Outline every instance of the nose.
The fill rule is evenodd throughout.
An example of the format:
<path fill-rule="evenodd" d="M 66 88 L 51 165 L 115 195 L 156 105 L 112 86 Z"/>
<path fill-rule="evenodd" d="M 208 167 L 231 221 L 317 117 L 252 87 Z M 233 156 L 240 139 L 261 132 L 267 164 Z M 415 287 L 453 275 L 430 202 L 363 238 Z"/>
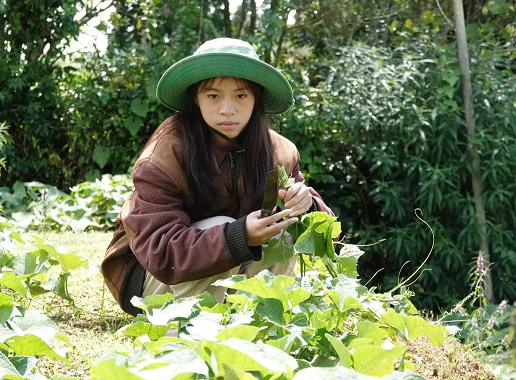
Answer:
<path fill-rule="evenodd" d="M 220 105 L 220 114 L 227 115 L 232 115 L 236 113 L 236 108 L 233 99 L 229 98 L 223 99 Z"/>

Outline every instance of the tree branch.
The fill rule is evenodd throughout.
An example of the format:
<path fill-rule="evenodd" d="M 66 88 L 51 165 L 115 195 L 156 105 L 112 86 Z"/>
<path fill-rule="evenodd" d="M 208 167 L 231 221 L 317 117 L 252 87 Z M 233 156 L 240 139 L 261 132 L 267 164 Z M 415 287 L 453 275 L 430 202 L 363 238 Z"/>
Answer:
<path fill-rule="evenodd" d="M 437 5 L 442 15 L 450 26 L 451 26 L 453 29 L 454 25 L 451 21 L 446 15 L 443 10 L 439 1 L 440 0 L 436 0 Z"/>
<path fill-rule="evenodd" d="M 389 18 L 393 16 L 397 15 L 398 12 L 395 12 L 388 15 L 385 15 L 373 17 L 364 18 L 364 19 L 362 20 L 367 21 L 378 19 Z"/>
<path fill-rule="evenodd" d="M 107 6 L 103 8 L 97 10 L 98 6 L 99 5 L 89 8 L 86 9 L 85 14 L 82 18 L 78 20 L 78 24 L 81 26 L 85 25 L 87 23 L 93 18 L 97 16 L 101 13 L 105 11 L 113 5 L 114 1 L 115 0 L 111 0 Z M 99 4 L 100 6 L 100 1 Z"/>

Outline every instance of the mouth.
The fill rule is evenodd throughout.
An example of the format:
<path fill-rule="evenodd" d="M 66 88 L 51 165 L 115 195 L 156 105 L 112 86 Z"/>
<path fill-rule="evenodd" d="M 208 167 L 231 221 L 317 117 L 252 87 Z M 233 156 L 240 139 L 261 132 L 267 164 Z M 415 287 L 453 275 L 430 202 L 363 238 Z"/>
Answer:
<path fill-rule="evenodd" d="M 220 126 L 224 128 L 231 128 L 237 125 L 237 123 L 233 122 L 225 121 L 227 122 L 223 122 L 219 123 Z"/>

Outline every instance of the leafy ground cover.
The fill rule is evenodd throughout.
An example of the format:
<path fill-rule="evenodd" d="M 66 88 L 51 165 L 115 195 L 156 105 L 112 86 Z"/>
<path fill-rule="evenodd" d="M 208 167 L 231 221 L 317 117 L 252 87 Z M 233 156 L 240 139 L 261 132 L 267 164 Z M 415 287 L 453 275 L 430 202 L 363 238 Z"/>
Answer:
<path fill-rule="evenodd" d="M 98 232 L 82 233 L 65 232 L 61 233 L 46 233 L 42 235 L 50 245 L 54 246 L 59 250 L 71 255 L 76 255 L 88 262 L 88 266 L 75 271 L 68 279 L 68 292 L 73 302 L 61 297 L 56 297 L 54 293 L 49 293 L 33 298 L 30 307 L 41 311 L 51 318 L 68 338 L 72 346 L 68 351 L 70 364 L 59 360 L 50 360 L 47 356 L 42 358 L 37 365 L 40 373 L 49 378 L 68 377 L 83 379 L 88 377 L 89 363 L 107 352 L 126 351 L 132 350 L 132 344 L 128 338 L 116 334 L 119 328 L 130 322 L 128 316 L 119 309 L 105 289 L 99 267 L 105 249 L 111 238 L 111 233 Z M 24 233 L 20 236 L 27 244 L 17 244 L 13 251 L 17 254 L 33 250 L 32 245 L 35 241 L 29 233 Z"/>
<path fill-rule="evenodd" d="M 124 201 L 133 190 L 131 175 L 111 175 L 107 174 L 91 182 L 86 181 L 70 188 L 70 194 L 64 193 L 54 186 L 50 186 L 37 182 L 17 182 L 10 188 L 4 186 L 0 187 L 0 205 L 2 209 L 2 215 L 13 222 L 19 230 L 59 231 L 70 230 L 77 232 L 95 229 L 105 229 L 114 227 L 114 223 Z"/>
<path fill-rule="evenodd" d="M 230 310 L 245 307 L 266 315 L 261 324 L 234 324 L 239 337 L 259 334 L 273 336 L 285 344 L 296 345 L 295 339 L 281 331 L 283 324 L 277 318 L 301 319 L 300 315 L 291 317 L 270 310 L 280 310 L 280 303 L 285 311 L 292 312 L 293 308 L 288 303 L 290 299 L 283 300 L 282 295 L 276 298 L 268 296 L 269 302 L 258 295 L 251 296 L 254 300 L 243 302 L 242 295 L 237 293 L 224 311 L 218 306 L 210 304 L 208 296 L 196 300 L 194 308 L 190 302 L 190 312 L 197 307 L 196 322 L 188 324 L 183 321 L 183 331 L 187 334 L 179 338 L 161 336 L 164 332 L 142 334 L 141 328 L 151 319 L 155 323 L 154 331 L 165 331 L 176 322 L 166 319 L 166 313 L 161 313 L 162 321 L 156 324 L 157 312 L 135 320 L 124 315 L 112 301 L 110 295 L 106 294 L 98 268 L 106 246 L 111 238 L 111 234 L 102 232 L 80 233 L 45 233 L 46 240 L 70 254 L 78 255 L 82 260 L 88 260 L 88 267 L 79 269 L 69 277 L 68 290 L 74 301 L 73 305 L 65 299 L 50 293 L 34 299 L 31 306 L 44 311 L 66 334 L 74 347 L 70 352 L 70 365 L 60 361 L 45 359 L 38 364 L 40 371 L 49 378 L 64 377 L 87 378 L 90 374 L 100 379 L 106 373 L 104 365 L 126 369 L 131 366 L 120 366 L 120 359 L 128 357 L 113 353 L 124 352 L 139 355 L 154 345 L 154 350 L 162 349 L 161 355 L 167 351 L 166 347 L 180 346 L 185 354 L 184 338 L 202 340 L 204 346 L 215 352 L 215 343 L 208 343 L 199 338 L 203 333 L 202 320 L 209 320 L 213 329 L 214 318 L 245 318 Z M 424 338 L 410 339 L 410 344 L 402 341 L 392 341 L 399 347 L 406 347 L 406 368 L 413 367 L 415 372 L 429 379 L 494 379 L 494 375 L 484 370 L 473 351 L 460 344 L 453 338 L 442 334 L 444 343 L 436 347 Z M 171 300 L 156 301 L 149 307 L 149 301 L 140 300 L 142 307 L 170 310 L 175 305 L 183 303 Z M 307 368 L 303 372 L 299 371 L 296 380 L 307 376 L 323 378 L 324 373 L 309 373 L 314 370 Z M 226 378 L 246 379 L 238 369 L 227 369 Z M 216 324 L 217 332 L 231 336 L 231 329 L 224 328 L 231 324 L 227 322 Z M 342 348 L 330 335 L 317 337 L 327 344 Z M 329 321 L 339 326 L 335 319 L 320 314 L 317 319 L 322 324 Z M 247 282 L 235 281 L 231 287 L 245 287 Z M 372 325 L 362 323 L 362 332 L 365 327 L 379 333 Z M 305 352 L 305 360 L 314 358 L 310 352 Z M 332 334 L 342 338 L 342 328 Z M 23 234 L 21 239 L 30 240 L 29 234 Z M 136 338 L 134 346 L 127 333 Z M 266 276 L 259 280 L 275 281 Z M 126 334 L 118 332 L 125 325 Z M 297 322 L 300 332 L 304 323 Z M 114 360 L 119 366 L 113 366 L 109 360 Z M 298 287 L 298 294 L 303 293 L 302 287 Z M 15 249 L 22 250 L 25 245 L 20 245 Z M 333 289 L 336 298 L 340 291 Z M 238 351 L 238 344 L 230 348 Z M 243 338 L 244 345 L 251 343 Z M 295 319 L 290 329 L 296 325 Z M 332 379 L 337 373 L 330 374 Z M 306 334 L 297 335 L 306 338 Z M 328 357 L 324 359 L 340 360 Z M 153 359 L 157 351 L 153 351 Z M 94 364 L 91 371 L 92 360 Z"/>

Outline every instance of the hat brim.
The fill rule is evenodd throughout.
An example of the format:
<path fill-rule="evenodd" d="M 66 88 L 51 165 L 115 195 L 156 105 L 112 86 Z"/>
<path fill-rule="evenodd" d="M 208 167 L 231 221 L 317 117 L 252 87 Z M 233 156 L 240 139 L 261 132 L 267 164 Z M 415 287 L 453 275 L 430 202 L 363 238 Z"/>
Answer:
<path fill-rule="evenodd" d="M 266 114 L 279 114 L 288 110 L 293 104 L 293 96 L 291 87 L 284 75 L 272 66 L 259 60 L 232 53 L 206 53 L 187 57 L 175 63 L 162 76 L 157 87 L 157 99 L 166 106 L 177 111 L 185 111 L 189 102 L 187 91 L 189 86 L 205 79 L 216 77 L 232 77 L 246 79 L 262 85 L 264 89 L 263 100 Z"/>

